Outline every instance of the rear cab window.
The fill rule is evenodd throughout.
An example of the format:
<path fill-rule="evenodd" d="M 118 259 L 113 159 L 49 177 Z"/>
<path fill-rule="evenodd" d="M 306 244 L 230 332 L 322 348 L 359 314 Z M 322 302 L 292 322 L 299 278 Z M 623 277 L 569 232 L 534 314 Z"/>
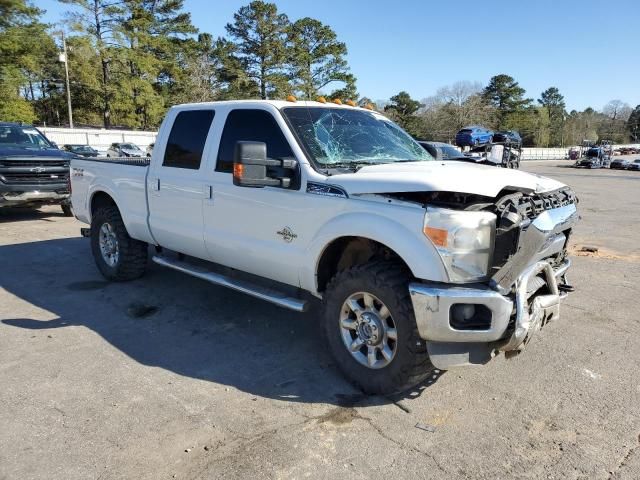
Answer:
<path fill-rule="evenodd" d="M 197 170 L 200 168 L 203 153 L 205 145 L 215 112 L 209 109 L 207 110 L 187 110 L 179 112 L 176 116 L 171 129 L 165 150 L 162 166 L 167 167 Z"/>

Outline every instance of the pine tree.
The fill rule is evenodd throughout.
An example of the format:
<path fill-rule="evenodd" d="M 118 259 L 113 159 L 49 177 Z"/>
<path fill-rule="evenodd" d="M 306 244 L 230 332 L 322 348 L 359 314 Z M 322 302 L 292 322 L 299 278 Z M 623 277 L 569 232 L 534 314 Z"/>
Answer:
<path fill-rule="evenodd" d="M 42 11 L 25 0 L 1 0 L 0 5 L 0 117 L 5 120 L 32 122 L 36 119 L 34 104 L 42 95 L 41 84 L 59 73 L 56 48 L 53 40 L 46 32 L 46 25 L 39 21 Z"/>
<path fill-rule="evenodd" d="M 277 95 L 283 95 L 289 88 L 285 71 L 286 64 L 285 37 L 289 22 L 285 14 L 278 13 L 276 4 L 255 0 L 248 5 L 240 8 L 234 15 L 234 22 L 226 24 L 226 29 L 235 47 L 237 57 L 241 62 L 248 78 L 254 80 L 258 85 L 260 93 L 260 98 L 265 99 Z"/>
<path fill-rule="evenodd" d="M 345 44 L 338 41 L 335 32 L 328 26 L 315 19 L 306 17 L 296 21 L 289 26 L 287 40 L 291 78 L 296 92 L 306 99 L 314 99 L 321 89 L 334 82 L 343 82 L 347 88 L 355 84 L 355 79 L 349 70 L 345 57 L 347 53 L 347 48 Z M 349 98 L 355 99 L 353 93 Z"/>
<path fill-rule="evenodd" d="M 76 10 L 68 14 L 73 31 L 79 33 L 90 41 L 94 49 L 100 67 L 97 73 L 100 85 L 99 93 L 100 111 L 104 128 L 109 128 L 112 123 L 112 109 L 117 90 L 112 73 L 113 65 L 121 62 L 118 30 L 124 10 L 121 2 L 114 2 L 110 0 L 59 0 L 60 2 L 74 6 Z"/>
<path fill-rule="evenodd" d="M 563 129 L 565 113 L 565 105 L 564 98 L 556 87 L 550 87 L 542 93 L 538 102 L 541 106 L 546 108 L 548 112 L 550 128 L 549 140 L 550 146 L 561 146 L 563 143 Z"/>
<path fill-rule="evenodd" d="M 510 75 L 501 74 L 491 78 L 489 83 L 483 92 L 483 99 L 495 107 L 497 116 L 496 123 L 498 129 L 503 129 L 507 127 L 507 120 L 508 116 L 530 105 L 531 100 L 523 98 L 525 91 Z"/>

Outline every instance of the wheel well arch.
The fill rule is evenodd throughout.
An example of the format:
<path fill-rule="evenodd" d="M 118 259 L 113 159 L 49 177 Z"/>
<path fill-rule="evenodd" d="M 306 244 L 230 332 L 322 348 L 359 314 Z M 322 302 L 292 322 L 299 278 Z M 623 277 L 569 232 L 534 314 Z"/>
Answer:
<path fill-rule="evenodd" d="M 411 271 L 408 265 L 401 256 L 392 249 L 380 242 L 361 236 L 343 236 L 333 240 L 325 247 L 320 256 L 316 268 L 316 280 L 318 292 L 323 292 L 331 279 L 336 273 L 356 265 L 364 264 L 374 258 L 378 258 L 396 261 L 402 265 L 409 273 Z"/>
<path fill-rule="evenodd" d="M 106 207 L 113 206 L 118 207 L 113 197 L 104 191 L 100 190 L 93 193 L 90 202 L 90 213 L 92 218 L 98 209 Z"/>

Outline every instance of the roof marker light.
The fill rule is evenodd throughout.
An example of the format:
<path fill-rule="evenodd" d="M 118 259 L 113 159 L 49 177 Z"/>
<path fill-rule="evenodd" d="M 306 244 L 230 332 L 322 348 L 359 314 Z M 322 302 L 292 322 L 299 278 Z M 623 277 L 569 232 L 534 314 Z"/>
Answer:
<path fill-rule="evenodd" d="M 323 103 L 323 104 L 327 102 L 326 98 L 323 96 L 319 96 L 317 99 L 317 100 L 319 103 Z"/>
<path fill-rule="evenodd" d="M 288 95 L 286 98 L 287 101 L 291 102 L 295 102 L 297 101 L 296 97 L 292 95 Z"/>
<path fill-rule="evenodd" d="M 337 98 L 333 100 L 333 103 L 338 105 L 342 105 L 342 101 L 339 99 Z"/>
<path fill-rule="evenodd" d="M 370 110 L 374 110 L 373 105 L 370 103 L 366 103 L 368 104 L 364 105 L 364 108 Z"/>
<path fill-rule="evenodd" d="M 350 106 L 354 107 L 356 106 L 356 102 L 350 99 L 345 102 L 345 103 Z"/>

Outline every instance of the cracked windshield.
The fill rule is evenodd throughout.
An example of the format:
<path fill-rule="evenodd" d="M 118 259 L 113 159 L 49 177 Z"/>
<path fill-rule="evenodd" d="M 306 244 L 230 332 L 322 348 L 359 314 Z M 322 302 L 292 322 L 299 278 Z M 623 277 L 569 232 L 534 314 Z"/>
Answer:
<path fill-rule="evenodd" d="M 284 108 L 284 113 L 317 166 L 324 168 L 344 168 L 356 170 L 361 166 L 396 162 L 423 161 L 434 160 L 429 154 L 406 133 L 388 119 L 374 113 L 358 110 L 349 110 L 341 108 L 299 107 Z"/>

